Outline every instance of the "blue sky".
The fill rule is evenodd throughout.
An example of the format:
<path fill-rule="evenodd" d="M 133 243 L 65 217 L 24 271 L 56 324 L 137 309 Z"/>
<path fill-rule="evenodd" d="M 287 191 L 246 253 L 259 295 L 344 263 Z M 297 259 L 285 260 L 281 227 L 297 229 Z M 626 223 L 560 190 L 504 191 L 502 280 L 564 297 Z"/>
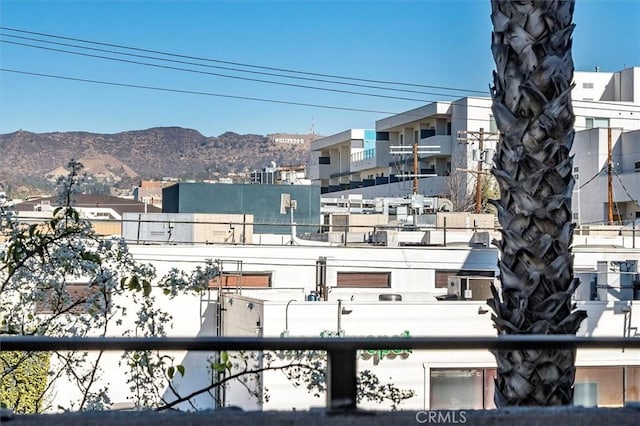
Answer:
<path fill-rule="evenodd" d="M 328 77 L 285 73 L 324 81 L 296 80 L 254 73 L 265 72 L 282 75 L 286 72 L 209 61 L 204 64 L 254 71 L 250 73 L 131 57 L 53 45 L 14 36 L 73 44 L 79 42 L 2 29 L 0 40 L 43 46 L 239 77 L 229 78 L 69 54 L 0 42 L 0 68 L 73 78 L 211 94 L 201 95 L 97 84 L 0 71 L 0 134 L 22 129 L 37 132 L 77 130 L 108 133 L 162 126 L 178 126 L 196 129 L 208 137 L 227 132 L 266 134 L 278 132 L 307 133 L 313 126 L 316 133 L 328 135 L 352 128 L 374 128 L 376 120 L 438 100 L 449 100 L 469 93 L 449 89 L 488 90 L 494 65 L 490 50 L 490 0 L 296 1 L 111 1 L 1 0 L 0 5 L 0 26 L 10 29 L 126 46 L 232 63 L 380 81 L 444 87 L 448 89 L 407 86 L 394 86 L 419 93 L 326 83 Z M 617 71 L 628 66 L 640 66 L 640 0 L 577 0 L 573 54 L 576 70 Z M 395 99 L 272 84 L 247 79 L 269 80 L 298 85 L 405 98 Z M 317 105 L 306 106 L 232 98 L 239 97 Z M 383 84 L 343 79 L 343 83 L 379 86 Z M 116 50 L 110 47 L 83 44 L 88 47 Z M 131 53 L 152 56 L 156 54 L 127 50 Z M 189 63 L 196 60 L 164 56 Z M 350 111 L 336 107 L 378 112 Z"/>

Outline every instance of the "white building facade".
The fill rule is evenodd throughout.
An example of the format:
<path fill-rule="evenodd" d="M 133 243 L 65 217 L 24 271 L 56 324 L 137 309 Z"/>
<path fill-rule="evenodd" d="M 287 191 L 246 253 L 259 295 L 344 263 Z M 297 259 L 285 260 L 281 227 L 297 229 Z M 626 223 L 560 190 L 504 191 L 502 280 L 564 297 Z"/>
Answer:
<path fill-rule="evenodd" d="M 214 286 L 198 295 L 180 296 L 172 300 L 162 296 L 157 288 L 151 289 L 157 304 L 173 316 L 173 326 L 167 325 L 169 336 L 189 337 L 204 336 L 319 336 L 327 332 L 348 336 L 495 336 L 487 303 L 487 282 L 496 282 L 498 250 L 457 245 L 450 247 L 374 247 L 215 245 L 190 245 L 132 245 L 130 250 L 138 261 L 151 263 L 161 276 L 172 268 L 189 271 L 211 258 L 220 263 L 225 288 L 221 290 Z M 382 382 L 413 391 L 413 397 L 403 402 L 399 409 L 455 409 L 492 408 L 494 357 L 487 351 L 415 351 L 359 353 L 358 369 L 370 369 Z M 640 316 L 640 279 L 637 272 L 640 253 L 637 249 L 605 249 L 597 246 L 575 249 L 575 271 L 583 283 L 576 294 L 577 306 L 589 313 L 578 334 L 582 336 L 639 336 Z M 631 349 L 578 350 L 578 405 L 621 406 L 628 401 L 640 400 L 640 351 Z M 202 393 L 193 400 L 196 409 L 212 409 L 230 405 L 252 410 L 301 410 L 325 405 L 324 395 L 315 397 L 302 388 L 297 388 L 279 371 L 264 373 L 254 385 L 260 390 L 269 389 L 269 401 L 260 401 L 249 395 L 244 385 L 230 383 L 222 393 Z M 184 377 L 176 375 L 172 380 L 173 389 L 184 395 L 211 384 L 210 360 L 217 353 L 174 351 L 176 363 L 185 366 Z M 126 406 L 130 391 L 123 375 L 109 374 L 100 379 L 115 406 Z M 119 353 L 111 352 L 103 354 L 104 371 L 119 371 Z M 62 398 L 65 403 L 77 395 L 59 384 L 54 398 Z M 390 405 L 368 401 L 359 406 L 368 409 L 389 409 Z M 110 330 L 116 337 L 133 324 L 126 322 Z M 319 283 L 318 264 L 324 264 L 324 277 Z M 165 397 L 170 401 L 176 396 L 168 389 Z M 468 279 L 467 287 L 461 286 L 461 278 Z M 185 403 L 180 409 L 195 409 Z"/>
<path fill-rule="evenodd" d="M 322 187 L 323 196 L 337 198 L 359 193 L 365 198 L 388 197 L 405 197 L 413 193 L 413 154 L 393 156 L 391 146 L 420 147 L 431 148 L 431 152 L 418 154 L 418 193 L 427 196 L 460 197 L 474 190 L 479 160 L 485 170 L 490 169 L 498 138 L 497 131 L 492 115 L 490 98 L 466 97 L 450 102 L 436 102 L 379 120 L 375 124 L 376 140 L 374 149 L 363 154 L 364 132 L 360 130 L 351 130 L 314 141 L 311 145 L 312 169 L 311 182 Z M 614 198 L 617 220 L 622 222 L 637 218 L 640 189 L 637 172 L 640 168 L 640 156 L 638 136 L 636 130 L 640 129 L 640 66 L 614 72 L 574 72 L 575 85 L 572 94 L 576 134 L 572 151 L 575 156 L 574 174 L 577 180 L 574 196 L 574 221 L 585 223 L 598 223 L 606 220 L 607 186 L 607 173 L 597 173 L 607 166 L 607 128 L 612 128 L 612 145 L 614 169 Z M 482 150 L 480 150 L 479 133 L 482 128 L 484 133 Z"/>
<path fill-rule="evenodd" d="M 611 182 L 613 204 L 612 209 L 614 224 L 625 224 L 640 218 L 640 98 L 640 67 L 634 67 L 615 72 L 575 72 L 575 87 L 572 95 L 574 107 L 576 135 L 572 151 L 574 155 L 574 175 L 576 182 L 573 199 L 573 217 L 578 224 L 589 226 L 595 224 L 608 223 L 609 217 L 608 210 L 609 178 Z"/>

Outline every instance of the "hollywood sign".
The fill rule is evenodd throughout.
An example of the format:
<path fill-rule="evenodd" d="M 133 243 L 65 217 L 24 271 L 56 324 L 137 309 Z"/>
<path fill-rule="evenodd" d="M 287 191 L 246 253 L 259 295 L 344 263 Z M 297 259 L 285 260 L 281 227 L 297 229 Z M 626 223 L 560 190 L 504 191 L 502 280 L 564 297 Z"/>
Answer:
<path fill-rule="evenodd" d="M 304 144 L 305 141 L 304 138 L 297 138 L 281 137 L 277 137 L 273 139 L 275 143 L 288 144 Z"/>

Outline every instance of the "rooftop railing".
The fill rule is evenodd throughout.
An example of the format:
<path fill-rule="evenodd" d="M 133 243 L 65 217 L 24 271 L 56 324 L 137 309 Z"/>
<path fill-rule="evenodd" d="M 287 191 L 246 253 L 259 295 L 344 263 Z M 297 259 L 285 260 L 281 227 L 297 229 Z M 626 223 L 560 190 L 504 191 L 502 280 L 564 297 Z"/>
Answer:
<path fill-rule="evenodd" d="M 279 338 L 275 337 L 205 337 L 191 338 L 181 337 L 159 338 L 125 338 L 113 337 L 75 338 L 4 336 L 0 337 L 0 351 L 27 351 L 90 350 L 110 351 L 115 350 L 184 350 L 188 351 L 281 350 L 318 350 L 327 352 L 326 401 L 328 409 L 338 411 L 351 411 L 357 409 L 357 351 L 362 350 L 398 350 L 405 349 L 428 350 L 489 350 L 493 351 L 521 349 L 551 350 L 556 349 L 640 349 L 640 338 L 597 337 L 578 337 L 571 335 L 508 335 L 497 337 L 388 337 L 375 338 L 353 337 L 328 338 L 308 337 Z"/>

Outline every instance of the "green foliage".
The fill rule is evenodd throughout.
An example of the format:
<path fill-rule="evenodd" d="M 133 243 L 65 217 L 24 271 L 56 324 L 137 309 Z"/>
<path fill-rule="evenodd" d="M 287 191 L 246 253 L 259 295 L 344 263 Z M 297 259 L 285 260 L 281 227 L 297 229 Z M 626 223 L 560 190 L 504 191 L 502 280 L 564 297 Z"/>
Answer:
<path fill-rule="evenodd" d="M 41 412 L 42 407 L 42 401 L 41 397 L 47 385 L 47 375 L 50 363 L 50 353 L 0 352 L 0 364 L 6 373 L 0 376 L 0 406 L 13 410 L 15 413 L 24 414 Z"/>

